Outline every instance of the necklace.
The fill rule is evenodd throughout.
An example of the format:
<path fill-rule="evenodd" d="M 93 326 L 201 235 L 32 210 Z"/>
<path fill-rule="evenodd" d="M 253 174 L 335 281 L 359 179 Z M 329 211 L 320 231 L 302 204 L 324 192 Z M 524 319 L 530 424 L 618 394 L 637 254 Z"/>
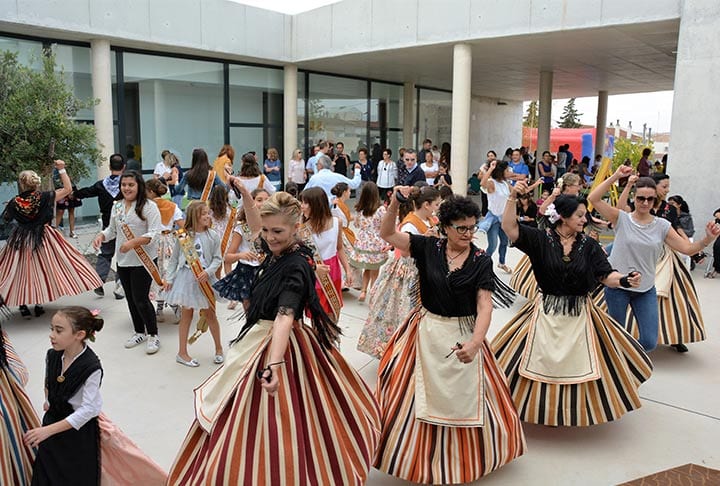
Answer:
<path fill-rule="evenodd" d="M 574 234 L 569 236 L 563 234 L 559 231 L 556 229 L 555 231 L 558 235 L 560 237 L 561 241 L 567 241 L 574 240 L 578 234 Z M 562 262 L 568 263 L 573 259 L 568 255 L 563 254 L 562 258 Z M 563 253 L 564 253 L 564 247 L 563 249 Z"/>
<path fill-rule="evenodd" d="M 447 254 L 448 260 L 448 264 L 450 265 L 458 258 L 463 254 L 464 254 L 467 249 L 468 251 L 468 248 L 465 248 L 459 253 L 453 257 L 450 256 L 448 252 Z"/>

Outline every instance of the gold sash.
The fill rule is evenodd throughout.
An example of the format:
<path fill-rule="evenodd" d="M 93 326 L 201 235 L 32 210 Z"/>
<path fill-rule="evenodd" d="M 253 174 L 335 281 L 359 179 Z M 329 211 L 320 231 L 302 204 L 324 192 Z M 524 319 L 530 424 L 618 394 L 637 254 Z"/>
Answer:
<path fill-rule="evenodd" d="M 207 202 L 214 182 L 216 172 L 214 170 L 210 170 L 203 189 L 200 200 L 203 202 Z"/>
<path fill-rule="evenodd" d="M 153 280 L 157 285 L 161 286 L 165 285 L 157 267 L 142 246 L 139 246 L 133 249 L 143 265 L 151 276 Z M 115 203 L 115 209 L 116 213 L 119 217 L 120 227 L 127 240 L 129 241 L 135 238 L 135 236 L 129 227 L 124 221 L 125 210 L 123 201 L 119 201 Z"/>
<path fill-rule="evenodd" d="M 195 248 L 194 239 L 183 229 L 179 229 L 176 233 L 180 247 L 191 270 L 196 278 L 204 271 L 200 262 L 199 256 Z M 199 319 L 196 325 L 196 331 L 188 340 L 189 345 L 193 343 L 208 329 L 205 313 L 206 309 L 199 310 Z M 215 312 L 216 302 L 214 292 L 208 280 L 198 284 L 209 304 L 209 311 Z"/>
<path fill-rule="evenodd" d="M 237 215 L 238 211 L 236 207 L 231 207 L 231 211 L 228 220 L 221 242 L 221 255 L 224 256 L 233 230 L 235 226 L 235 222 Z"/>
<path fill-rule="evenodd" d="M 585 301 L 578 316 L 559 314 L 547 315 L 544 311 L 541 293 L 535 299 L 535 309 L 519 369 L 520 375 L 531 380 L 545 383 L 565 385 L 582 383 L 600 379 L 600 367 L 596 344 L 597 338 L 591 321 L 590 300 Z"/>
<path fill-rule="evenodd" d="M 340 298 L 334 285 L 329 275 L 320 276 L 316 271 L 316 276 L 320 284 L 322 291 L 330 305 L 332 314 L 329 316 L 334 323 L 338 322 L 342 306 Z M 303 223 L 300 228 L 299 233 L 301 240 L 312 250 L 314 259 L 317 264 L 325 264 L 320 256 L 313 239 L 312 232 L 308 225 Z"/>
<path fill-rule="evenodd" d="M 345 217 L 348 222 L 348 226 L 341 228 L 344 234 L 350 243 L 350 244 L 354 246 L 356 240 L 356 236 L 353 231 L 349 227 L 350 222 L 352 218 L 349 209 L 345 203 L 341 200 L 337 198 L 336 203 L 339 210 L 343 213 Z"/>
<path fill-rule="evenodd" d="M 416 227 L 416 228 L 421 235 L 425 234 L 430 228 L 425 222 L 412 212 L 406 216 L 400 224 L 400 228 L 406 224 L 409 223 Z"/>
<path fill-rule="evenodd" d="M 449 351 L 457 342 L 463 343 L 469 336 L 462 334 L 457 318 L 439 316 L 422 309 L 424 315 L 418 324 L 415 371 L 415 420 L 427 423 L 451 427 L 482 427 L 484 423 L 484 387 L 482 349 L 471 363 L 461 363 L 454 354 L 446 358 Z"/>

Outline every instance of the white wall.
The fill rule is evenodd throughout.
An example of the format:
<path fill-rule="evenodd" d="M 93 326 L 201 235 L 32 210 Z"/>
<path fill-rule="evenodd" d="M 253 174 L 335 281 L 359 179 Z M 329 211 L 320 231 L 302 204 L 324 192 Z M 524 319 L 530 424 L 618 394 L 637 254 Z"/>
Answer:
<path fill-rule="evenodd" d="M 522 123 L 523 111 L 522 102 L 502 101 L 505 105 L 498 105 L 499 100 L 477 96 L 472 97 L 471 108 L 470 143 L 468 170 L 472 173 L 477 171 L 481 164 L 485 162 L 487 151 L 494 150 L 501 159 L 506 147 L 520 147 L 522 138 Z"/>

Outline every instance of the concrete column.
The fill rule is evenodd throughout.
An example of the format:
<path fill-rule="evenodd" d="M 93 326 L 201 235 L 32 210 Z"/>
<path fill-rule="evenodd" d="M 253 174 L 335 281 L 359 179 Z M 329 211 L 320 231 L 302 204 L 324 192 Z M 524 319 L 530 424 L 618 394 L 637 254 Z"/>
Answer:
<path fill-rule="evenodd" d="M 405 82 L 403 92 L 403 147 L 408 148 L 416 148 L 414 142 L 415 124 L 416 120 L 415 115 L 415 85 L 411 82 Z M 394 158 L 397 159 L 399 154 L 393 154 Z"/>
<path fill-rule="evenodd" d="M 112 95 L 111 58 L 110 41 L 103 39 L 91 40 L 91 54 L 92 60 L 91 79 L 93 98 L 99 101 L 94 107 L 94 123 L 98 147 L 102 153 L 103 163 L 98 167 L 97 175 L 100 180 L 109 175 L 108 157 L 115 151 L 113 122 Z"/>
<path fill-rule="evenodd" d="M 672 138 L 669 151 L 667 171 L 671 181 L 671 194 L 681 194 L 687 201 L 693 215 L 696 229 L 695 241 L 705 236 L 704 226 L 712 217 L 713 212 L 718 206 L 716 177 L 710 176 L 717 173 L 717 162 L 713 156 L 692 156 L 696 154 L 712 154 L 717 151 L 720 129 L 714 116 L 720 112 L 720 98 L 717 94 L 717 81 L 720 76 L 720 3 L 715 0 L 684 0 L 681 4 L 681 12 L 674 86 L 674 95 L 671 128 Z"/>
<path fill-rule="evenodd" d="M 605 148 L 605 136 L 607 121 L 608 95 L 608 91 L 599 91 L 598 96 L 598 107 L 596 123 L 595 144 L 595 150 L 592 159 L 594 162 L 594 157 L 599 154 L 604 154 Z"/>
<path fill-rule="evenodd" d="M 469 176 L 468 170 L 471 96 L 472 54 L 471 46 L 464 44 L 456 44 L 453 49 L 453 76 L 452 109 L 451 144 L 452 149 L 451 166 L 451 175 L 455 183 L 453 188 L 456 193 L 465 195 L 467 190 L 466 182 Z"/>
<path fill-rule="evenodd" d="M 298 144 L 297 135 L 298 131 L 297 114 L 297 66 L 292 64 L 284 65 L 284 113 L 283 136 L 284 145 L 283 162 L 284 171 L 283 182 L 286 183 L 288 179 L 288 171 L 287 163 L 291 158 L 294 150 L 298 148 Z"/>
<path fill-rule="evenodd" d="M 540 74 L 540 87 L 539 100 L 537 154 L 540 159 L 542 152 L 550 149 L 550 137 L 551 121 L 552 99 L 553 71 L 542 71 Z"/>

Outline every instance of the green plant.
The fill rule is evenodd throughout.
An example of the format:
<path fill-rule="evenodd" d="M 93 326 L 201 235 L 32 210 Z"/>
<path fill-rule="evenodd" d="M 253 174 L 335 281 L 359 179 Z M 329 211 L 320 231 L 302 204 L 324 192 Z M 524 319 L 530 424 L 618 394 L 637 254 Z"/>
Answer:
<path fill-rule="evenodd" d="M 616 138 L 614 142 L 613 162 L 612 166 L 615 171 L 626 159 L 630 159 L 633 167 L 637 167 L 638 162 L 642 156 L 642 152 L 644 148 L 653 148 L 653 144 L 651 140 L 644 144 L 639 142 L 633 142 L 632 140 L 624 138 Z"/>
<path fill-rule="evenodd" d="M 62 72 L 56 70 L 55 56 L 49 51 L 42 54 L 38 70 L 20 64 L 15 53 L 1 52 L 0 57 L 0 183 L 16 183 L 19 172 L 28 169 L 35 170 L 47 182 L 52 171 L 52 164 L 48 156 L 51 140 L 55 140 L 55 157 L 64 160 L 72 180 L 90 175 L 89 165 L 101 163 L 101 154 L 97 147 L 95 130 L 92 125 L 77 123 L 73 119 L 80 109 L 93 107 L 95 100 L 81 100 L 75 97 L 71 89 L 62 79 Z"/>
<path fill-rule="evenodd" d="M 560 128 L 581 128 L 580 117 L 583 114 L 578 112 L 575 106 L 575 98 L 570 98 L 564 108 L 562 113 L 561 118 L 558 123 Z"/>
<path fill-rule="evenodd" d="M 523 122 L 523 126 L 525 127 L 538 128 L 538 101 L 533 99 L 529 104 L 524 117 Z"/>

